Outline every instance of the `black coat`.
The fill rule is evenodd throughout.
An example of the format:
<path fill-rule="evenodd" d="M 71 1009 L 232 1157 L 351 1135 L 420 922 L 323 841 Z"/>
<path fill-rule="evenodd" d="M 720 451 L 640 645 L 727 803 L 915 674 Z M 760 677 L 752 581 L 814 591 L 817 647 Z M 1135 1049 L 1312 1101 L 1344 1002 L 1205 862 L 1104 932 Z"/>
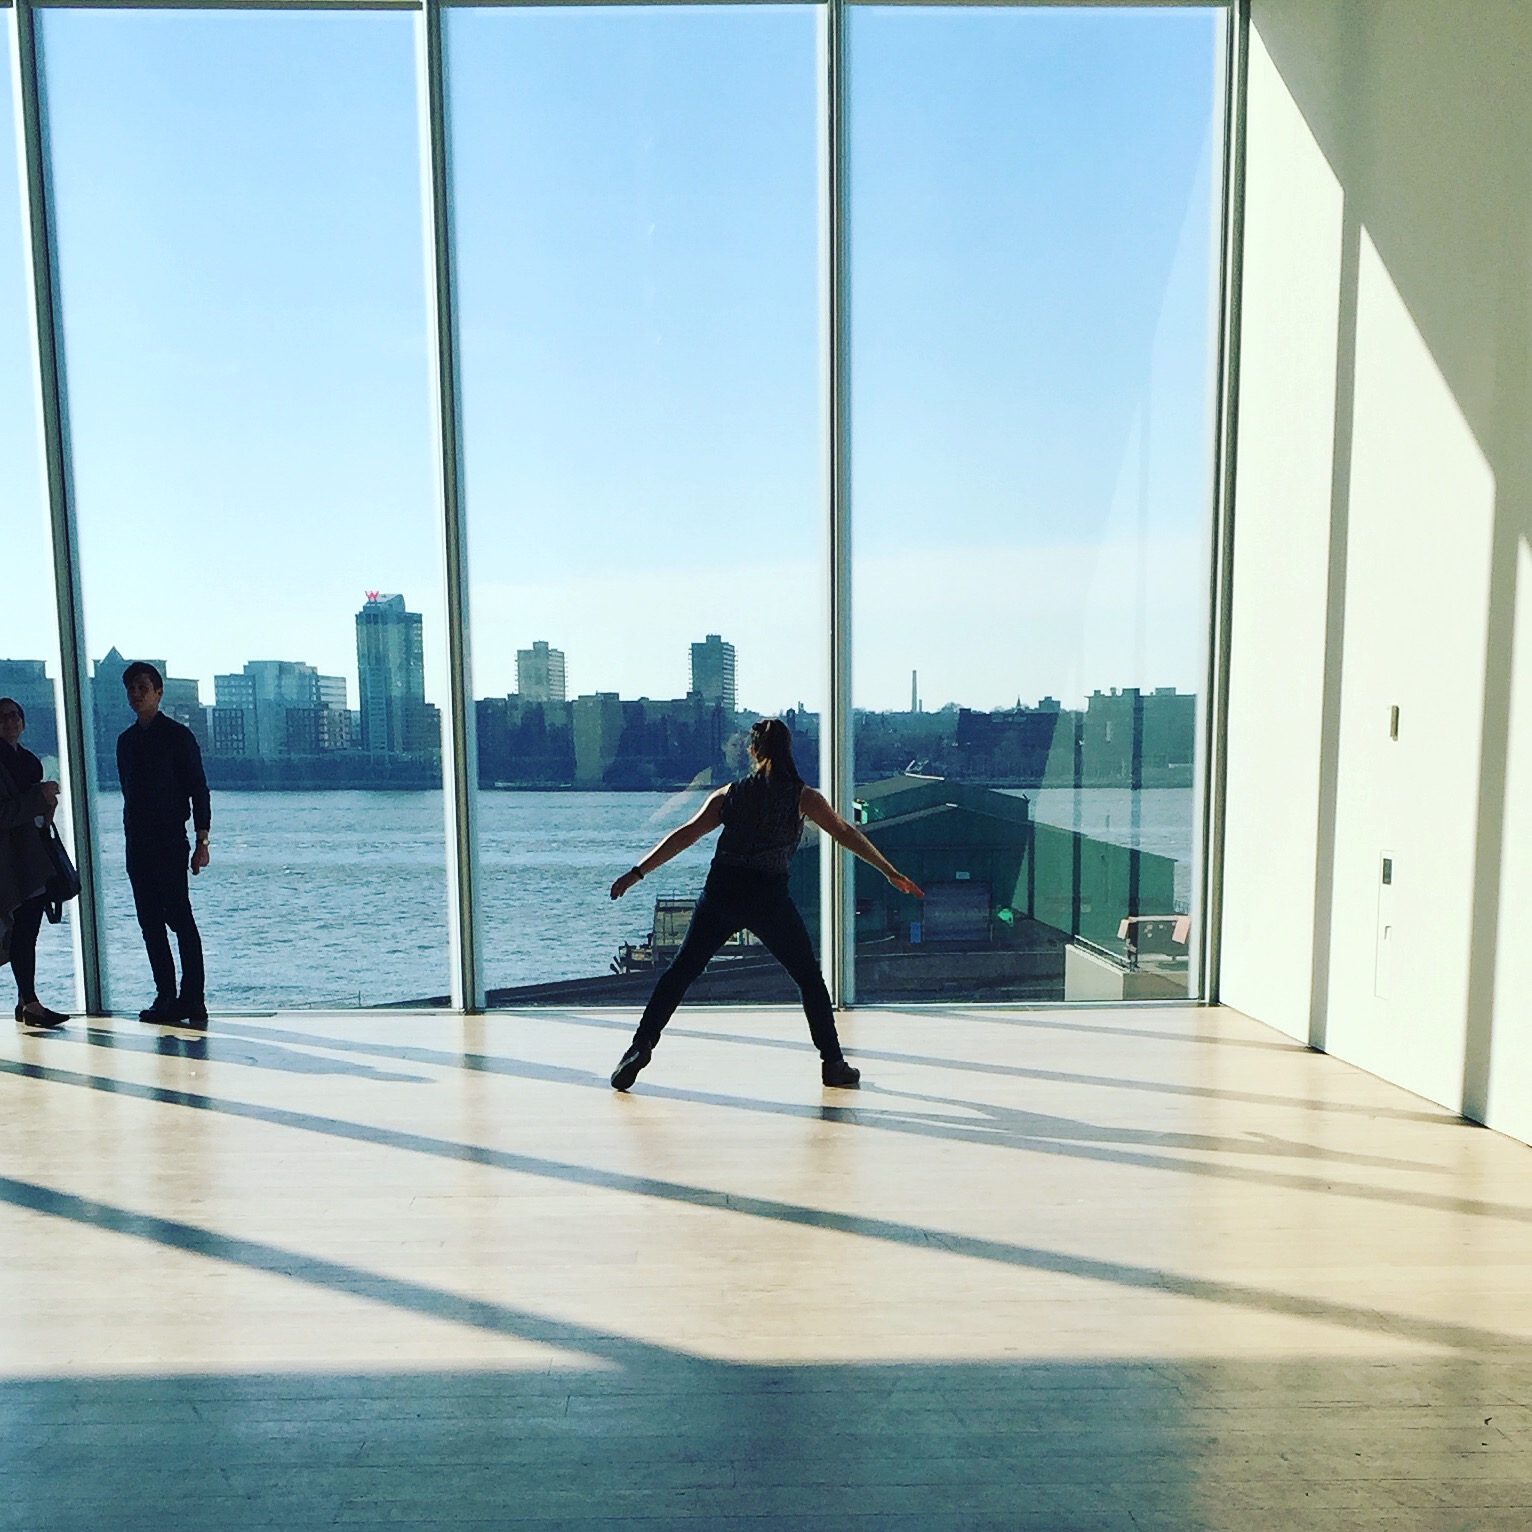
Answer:
<path fill-rule="evenodd" d="M 47 808 L 40 781 L 23 789 L 0 758 L 0 964 L 8 961 L 12 913 L 19 905 L 42 893 L 52 871 L 52 863 L 38 821 L 45 817 Z M 17 746 L 18 753 L 34 764 L 37 757 Z"/>

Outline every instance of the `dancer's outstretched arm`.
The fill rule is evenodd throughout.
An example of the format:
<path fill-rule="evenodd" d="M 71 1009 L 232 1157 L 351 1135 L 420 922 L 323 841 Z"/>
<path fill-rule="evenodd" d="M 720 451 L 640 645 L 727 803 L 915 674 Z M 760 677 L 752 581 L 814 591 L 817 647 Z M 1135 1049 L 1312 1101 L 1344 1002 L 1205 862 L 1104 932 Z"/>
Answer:
<path fill-rule="evenodd" d="M 614 881 L 610 890 L 610 899 L 619 899 L 648 873 L 663 865 L 722 824 L 722 801 L 729 789 L 722 787 L 710 795 L 696 815 L 658 842 L 634 867 Z"/>
<path fill-rule="evenodd" d="M 804 787 L 800 796 L 800 806 L 804 815 L 840 844 L 880 872 L 891 884 L 905 893 L 924 898 L 924 893 L 913 881 L 898 871 L 860 829 L 846 821 L 816 789 Z"/>

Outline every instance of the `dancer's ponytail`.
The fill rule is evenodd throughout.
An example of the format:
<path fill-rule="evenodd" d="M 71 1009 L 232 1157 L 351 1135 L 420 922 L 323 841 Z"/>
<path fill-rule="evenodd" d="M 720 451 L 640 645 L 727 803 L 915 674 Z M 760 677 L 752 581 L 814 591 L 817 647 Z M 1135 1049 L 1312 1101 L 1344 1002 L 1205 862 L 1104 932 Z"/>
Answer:
<path fill-rule="evenodd" d="M 769 762 L 772 774 L 775 779 L 795 782 L 801 784 L 803 780 L 794 760 L 791 731 L 779 718 L 758 720 L 751 728 L 749 738 L 750 745 L 759 761 Z"/>

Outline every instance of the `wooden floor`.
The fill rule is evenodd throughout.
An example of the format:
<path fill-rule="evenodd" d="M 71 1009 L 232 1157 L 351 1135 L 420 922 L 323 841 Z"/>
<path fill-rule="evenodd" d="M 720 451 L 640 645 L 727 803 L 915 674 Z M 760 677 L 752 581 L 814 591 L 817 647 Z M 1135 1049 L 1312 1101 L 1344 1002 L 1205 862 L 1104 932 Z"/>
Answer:
<path fill-rule="evenodd" d="M 0 1528 L 581 1528 L 1068 1529 L 1532 1528 L 1532 1153 L 1224 1011 L 856 1012 L 844 1032 L 867 1081 L 860 1093 L 822 1090 L 800 1017 L 782 1010 L 684 1011 L 629 1097 L 606 1086 L 632 1021 L 566 1012 L 474 1019 L 354 1013 L 216 1020 L 207 1040 L 121 1021 L 0 1040 Z"/>

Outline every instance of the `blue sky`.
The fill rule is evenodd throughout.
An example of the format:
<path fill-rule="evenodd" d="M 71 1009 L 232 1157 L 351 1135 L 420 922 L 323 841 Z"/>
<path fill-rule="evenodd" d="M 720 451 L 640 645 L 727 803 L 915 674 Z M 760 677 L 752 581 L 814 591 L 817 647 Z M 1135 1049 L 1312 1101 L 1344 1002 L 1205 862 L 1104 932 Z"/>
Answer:
<path fill-rule="evenodd" d="M 1203 650 L 1218 11 L 976 11 L 857 8 L 849 34 L 851 471 L 859 705 L 906 706 L 913 667 L 926 703 L 984 706 L 1124 684 L 1199 684 Z M 567 652 L 572 689 L 669 696 L 685 690 L 687 642 L 716 630 L 737 645 L 742 702 L 767 709 L 823 701 L 819 135 L 815 114 L 821 18 L 813 7 L 456 10 L 449 15 L 476 692 L 510 689 L 516 648 L 545 637 Z M 203 682 L 249 658 L 305 659 L 354 679 L 354 613 L 367 588 L 404 591 L 438 649 L 440 563 L 434 522 L 412 17 L 377 13 L 123 13 L 43 11 L 89 647 L 160 655 Z M 24 322 L 13 156 L 0 155 L 0 446 L 9 546 L 36 571 L 0 626 L 0 654 L 38 656 L 50 649 Z"/>

